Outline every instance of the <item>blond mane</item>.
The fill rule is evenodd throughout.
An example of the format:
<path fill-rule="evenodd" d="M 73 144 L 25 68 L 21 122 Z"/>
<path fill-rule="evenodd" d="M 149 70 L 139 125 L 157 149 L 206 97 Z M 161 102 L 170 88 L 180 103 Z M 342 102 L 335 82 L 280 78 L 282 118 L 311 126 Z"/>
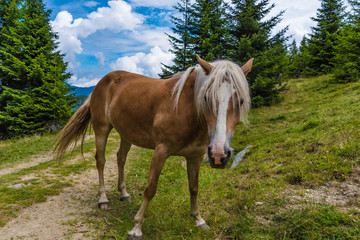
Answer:
<path fill-rule="evenodd" d="M 217 104 L 219 97 L 219 92 L 221 84 L 225 81 L 229 83 L 234 92 L 234 97 L 232 99 L 233 106 L 237 105 L 240 106 L 239 112 L 241 121 L 246 124 L 248 113 L 250 109 L 251 102 L 248 83 L 244 74 L 240 67 L 236 64 L 230 61 L 224 60 L 211 63 L 214 67 L 210 74 L 206 75 L 204 71 L 200 65 L 188 68 L 181 76 L 173 88 L 174 106 L 176 109 L 182 91 L 189 76 L 192 71 L 196 71 L 195 87 L 194 88 L 195 103 L 199 116 L 206 114 L 210 109 L 216 116 L 217 112 Z"/>

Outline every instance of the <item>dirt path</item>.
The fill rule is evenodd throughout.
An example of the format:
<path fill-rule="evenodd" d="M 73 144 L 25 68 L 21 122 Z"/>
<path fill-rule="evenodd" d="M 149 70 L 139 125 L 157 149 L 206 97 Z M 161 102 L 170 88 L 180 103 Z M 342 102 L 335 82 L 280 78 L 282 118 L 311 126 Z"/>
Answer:
<path fill-rule="evenodd" d="M 6 168 L 0 169 L 0 176 L 5 175 L 19 171 L 22 169 L 29 168 L 37 165 L 44 162 L 50 161 L 55 157 L 53 156 L 51 151 L 50 151 L 45 154 L 41 154 L 33 156 L 31 160 L 27 162 L 21 163 L 9 168 Z M 88 135 L 85 137 L 85 141 L 86 141 L 95 137 L 94 135 Z M 71 148 L 73 146 L 70 146 L 70 150 Z"/>
<path fill-rule="evenodd" d="M 78 175 L 71 175 L 65 180 L 72 180 L 72 187 L 66 187 L 62 193 L 56 196 L 49 196 L 46 202 L 35 204 L 25 209 L 15 218 L 9 222 L 2 228 L 0 228 L 0 239 L 50 239 L 94 239 L 94 234 L 96 234 L 96 230 L 92 228 L 86 222 L 86 215 L 97 210 L 97 202 L 98 198 L 97 194 L 98 174 L 96 168 L 91 168 Z M 116 161 L 113 159 L 109 159 L 106 164 L 105 175 L 106 186 L 109 188 L 109 181 L 116 181 L 117 172 Z"/>

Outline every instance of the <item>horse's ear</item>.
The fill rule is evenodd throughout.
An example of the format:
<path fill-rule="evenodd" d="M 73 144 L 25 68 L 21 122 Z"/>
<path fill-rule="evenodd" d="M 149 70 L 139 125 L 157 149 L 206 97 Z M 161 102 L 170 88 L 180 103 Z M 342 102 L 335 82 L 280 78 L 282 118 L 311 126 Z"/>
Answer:
<path fill-rule="evenodd" d="M 248 62 L 241 67 L 241 68 L 244 74 L 246 75 L 251 71 L 253 62 L 254 60 L 254 58 L 251 58 L 251 59 L 247 61 Z"/>
<path fill-rule="evenodd" d="M 209 63 L 206 61 L 202 59 L 196 54 L 196 57 L 200 65 L 203 69 L 204 70 L 206 75 L 208 75 L 214 67 Z"/>

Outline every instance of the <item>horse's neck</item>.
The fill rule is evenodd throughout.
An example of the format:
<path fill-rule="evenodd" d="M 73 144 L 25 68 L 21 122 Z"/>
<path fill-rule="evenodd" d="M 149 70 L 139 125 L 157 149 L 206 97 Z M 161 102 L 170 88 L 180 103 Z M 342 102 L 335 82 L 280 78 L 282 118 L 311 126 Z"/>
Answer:
<path fill-rule="evenodd" d="M 195 99 L 194 93 L 196 78 L 196 71 L 192 71 L 189 75 L 183 88 L 182 91 L 178 107 L 183 108 L 176 110 L 181 112 L 185 110 L 186 114 L 197 115 L 197 111 L 195 105 L 194 99 Z M 187 120 L 193 119 L 193 122 L 188 124 L 191 124 L 194 130 L 194 136 L 196 136 L 196 141 L 202 143 L 203 141 L 205 145 L 209 144 L 208 127 L 206 121 L 197 117 L 194 118 L 190 117 L 186 117 Z M 184 72 L 178 74 L 173 76 L 169 81 L 169 85 L 172 90 L 176 83 L 181 77 Z M 181 103 L 182 100 L 186 102 L 185 106 Z"/>
<path fill-rule="evenodd" d="M 194 91 L 194 87 L 196 78 L 196 74 L 195 71 L 192 71 L 189 76 L 185 84 L 185 87 L 183 88 L 189 89 L 193 91 Z"/>
<path fill-rule="evenodd" d="M 185 90 L 185 88 L 189 89 L 193 89 L 195 84 L 196 76 L 196 72 L 194 69 L 189 75 L 186 81 L 184 88 Z M 175 79 L 175 82 L 178 81 L 185 72 L 181 72 L 181 73 L 174 75 L 173 79 Z"/>

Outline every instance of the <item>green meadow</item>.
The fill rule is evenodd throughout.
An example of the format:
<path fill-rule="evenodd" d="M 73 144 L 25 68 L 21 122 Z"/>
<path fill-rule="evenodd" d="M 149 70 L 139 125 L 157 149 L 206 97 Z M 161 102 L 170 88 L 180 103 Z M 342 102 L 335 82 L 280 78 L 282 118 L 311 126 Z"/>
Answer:
<path fill-rule="evenodd" d="M 197 229 L 189 212 L 190 204 L 184 158 L 172 157 L 168 159 L 161 174 L 156 195 L 149 205 L 143 225 L 143 239 L 360 239 L 360 233 L 360 82 L 343 85 L 330 83 L 331 75 L 326 75 L 321 77 L 292 79 L 287 82 L 281 95 L 282 101 L 269 107 L 256 108 L 251 111 L 248 126 L 239 124 L 232 142 L 235 154 L 246 147 L 251 146 L 243 161 L 234 169 L 227 168 L 223 170 L 213 169 L 205 161 L 200 171 L 199 188 L 199 205 L 202 216 L 210 227 L 208 231 Z M 60 194 L 64 187 L 71 187 L 74 183 L 68 175 L 76 175 L 95 167 L 94 152 L 94 139 L 92 138 L 84 145 L 84 153 L 92 157 L 81 158 L 79 146 L 71 153 L 67 153 L 62 160 L 51 158 L 47 161 L 0 176 L 0 226 L 17 217 L 25 207 L 46 201 L 47 197 Z M 142 193 L 146 185 L 152 151 L 134 147 L 129 154 L 126 166 L 127 187 L 132 199 L 131 203 L 119 201 L 120 196 L 116 184 L 117 176 L 108 176 L 107 194 L 112 206 L 109 210 L 99 210 L 94 203 L 91 211 L 76 216 L 76 221 L 87 225 L 89 229 L 96 229 L 88 237 L 95 239 L 127 239 L 127 232 L 133 227 L 133 219 L 142 201 Z M 53 135 L 36 136 L 0 142 L 0 171 L 30 161 L 37 155 L 48 154 Z M 107 147 L 108 161 L 115 161 L 119 137 L 113 131 Z M 91 199 L 84 199 L 85 203 L 94 202 L 97 193 L 96 189 Z M 24 187 L 16 189 L 7 186 L 23 183 Z M 33 175 L 30 180 L 24 176 Z M 65 222 L 71 226 L 75 222 Z"/>

